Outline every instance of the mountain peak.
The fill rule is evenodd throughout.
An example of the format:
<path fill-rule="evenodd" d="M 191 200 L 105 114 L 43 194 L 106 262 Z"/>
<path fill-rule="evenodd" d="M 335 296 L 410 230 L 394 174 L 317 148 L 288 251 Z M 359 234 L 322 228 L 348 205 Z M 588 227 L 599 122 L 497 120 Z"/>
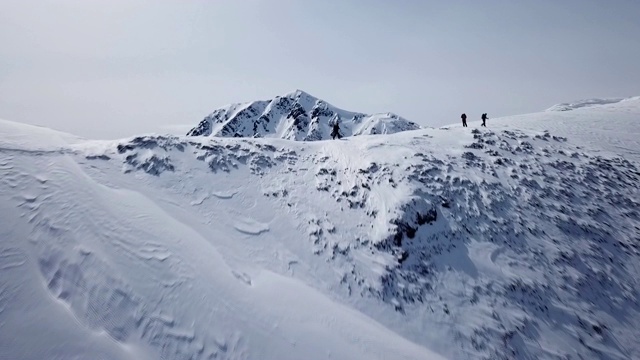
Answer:
<path fill-rule="evenodd" d="M 282 96 L 283 97 L 296 98 L 303 97 L 307 97 L 311 98 L 318 99 L 318 98 L 305 91 L 300 89 L 295 89 L 297 90 L 288 93 Z"/>
<path fill-rule="evenodd" d="M 217 109 L 186 134 L 190 136 L 249 137 L 267 137 L 301 141 L 325 140 L 330 138 L 331 130 L 331 124 L 335 121 L 339 122 L 342 136 L 386 134 L 419 129 L 420 126 L 392 113 L 376 114 L 367 114 L 342 110 L 300 89 L 268 100 L 261 100 L 243 104 L 233 104 Z"/>

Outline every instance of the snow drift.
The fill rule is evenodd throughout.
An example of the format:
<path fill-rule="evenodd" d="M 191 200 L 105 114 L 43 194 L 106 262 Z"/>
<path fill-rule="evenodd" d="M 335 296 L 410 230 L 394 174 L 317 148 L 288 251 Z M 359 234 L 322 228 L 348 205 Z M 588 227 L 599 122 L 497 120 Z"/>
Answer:
<path fill-rule="evenodd" d="M 258 101 L 228 105 L 213 112 L 187 133 L 188 136 L 252 137 L 274 137 L 291 140 L 310 141 L 329 139 L 331 131 L 331 124 L 338 122 L 343 136 L 348 136 L 378 134 L 389 134 L 403 131 L 419 129 L 418 125 L 392 113 L 370 115 L 342 110 L 301 90 L 297 91 L 265 101 Z"/>
<path fill-rule="evenodd" d="M 568 103 L 563 103 L 555 105 L 545 111 L 568 111 L 588 107 L 594 107 L 603 105 L 614 104 L 625 101 L 638 100 L 639 97 L 633 97 L 629 98 L 611 98 L 601 99 L 597 98 L 581 100 Z"/>
<path fill-rule="evenodd" d="M 632 122 L 640 116 L 640 101 L 625 101 L 603 109 L 585 108 L 566 113 L 544 113 L 490 120 L 487 129 L 460 128 L 422 129 L 381 136 L 359 136 L 340 141 L 299 142 L 276 139 L 205 137 L 142 136 L 118 141 L 88 141 L 8 122 L 0 122 L 0 214 L 2 241 L 0 252 L 0 355 L 9 358 L 225 359 L 438 359 L 560 359 L 575 358 L 632 359 L 640 357 L 639 247 L 640 231 L 638 131 Z M 594 138 L 603 115 L 621 131 Z M 592 131 L 574 132 L 576 124 Z"/>

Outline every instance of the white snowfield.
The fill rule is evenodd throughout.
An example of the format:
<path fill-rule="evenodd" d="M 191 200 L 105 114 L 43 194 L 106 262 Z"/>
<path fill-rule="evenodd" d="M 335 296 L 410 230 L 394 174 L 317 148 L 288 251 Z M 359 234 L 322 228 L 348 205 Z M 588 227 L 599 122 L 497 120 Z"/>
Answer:
<path fill-rule="evenodd" d="M 0 359 L 627 359 L 640 359 L 640 189 L 639 99 L 563 112 L 551 112 L 488 120 L 488 129 L 471 120 L 468 128 L 423 129 L 387 135 L 357 136 L 339 140 L 304 142 L 267 138 L 180 137 L 151 135 L 115 141 L 91 141 L 49 130 L 0 120 Z"/>
<path fill-rule="evenodd" d="M 628 98 L 619 98 L 597 99 L 599 98 L 588 99 L 567 103 L 563 103 L 555 105 L 545 111 L 568 111 L 586 107 L 593 107 L 601 105 L 612 104 L 618 103 L 626 101 L 637 101 L 640 97 L 630 97 Z"/>

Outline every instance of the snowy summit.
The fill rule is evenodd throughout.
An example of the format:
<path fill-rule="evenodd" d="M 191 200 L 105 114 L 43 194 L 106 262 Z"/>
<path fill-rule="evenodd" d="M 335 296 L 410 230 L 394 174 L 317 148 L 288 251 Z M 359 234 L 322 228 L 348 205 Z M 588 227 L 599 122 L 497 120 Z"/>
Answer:
<path fill-rule="evenodd" d="M 381 134 L 393 117 L 355 116 L 301 93 L 219 110 L 201 124 L 202 136 L 143 136 L 113 141 L 92 141 L 37 127 L 0 120 L 0 359 L 253 359 L 257 360 L 318 359 L 614 359 L 640 359 L 640 132 L 640 98 L 561 112 L 545 112 L 489 120 L 485 129 L 479 122 L 388 134 L 306 142 L 285 140 L 326 139 L 327 121 L 339 114 L 349 134 L 371 133 L 364 124 L 372 124 Z"/>
<path fill-rule="evenodd" d="M 381 134 L 389 134 L 403 131 L 420 129 L 418 125 L 392 113 L 375 114 L 370 115 L 342 110 L 301 90 L 296 91 L 270 100 L 231 104 L 216 110 L 188 132 L 188 136 L 252 137 L 272 137 L 290 140 L 307 141 L 325 140 L 330 138 L 331 125 L 337 122 L 340 126 L 342 136 L 347 136 Z"/>

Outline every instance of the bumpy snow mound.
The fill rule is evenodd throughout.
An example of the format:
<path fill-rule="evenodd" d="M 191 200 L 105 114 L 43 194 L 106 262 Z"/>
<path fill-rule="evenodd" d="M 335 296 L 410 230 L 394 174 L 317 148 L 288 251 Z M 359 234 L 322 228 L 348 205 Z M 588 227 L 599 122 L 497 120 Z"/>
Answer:
<path fill-rule="evenodd" d="M 619 103 L 624 101 L 635 100 L 640 99 L 640 97 L 631 97 L 629 98 L 620 98 L 598 99 L 596 98 L 577 101 L 569 103 L 563 103 L 555 105 L 547 109 L 546 111 L 568 111 L 577 109 L 581 108 L 598 106 Z"/>
<path fill-rule="evenodd" d="M 378 134 L 389 134 L 403 131 L 420 129 L 418 125 L 392 113 L 370 115 L 345 111 L 340 109 L 301 90 L 278 97 L 272 100 L 228 105 L 213 112 L 187 133 L 188 136 L 252 137 L 274 137 L 291 140 L 306 141 L 322 140 L 330 138 L 331 128 L 330 124 L 337 121 L 340 125 L 342 136 Z"/>

